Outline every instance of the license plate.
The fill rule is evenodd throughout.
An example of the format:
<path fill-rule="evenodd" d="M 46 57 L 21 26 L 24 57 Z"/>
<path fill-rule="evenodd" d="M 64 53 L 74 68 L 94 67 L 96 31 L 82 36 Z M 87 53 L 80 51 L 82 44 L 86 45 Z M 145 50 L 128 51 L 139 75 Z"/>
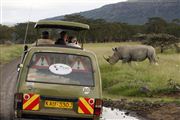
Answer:
<path fill-rule="evenodd" d="M 66 102 L 58 101 L 54 101 L 46 100 L 44 105 L 45 107 L 54 108 L 59 108 L 68 109 L 72 109 L 73 107 L 73 102 Z"/>

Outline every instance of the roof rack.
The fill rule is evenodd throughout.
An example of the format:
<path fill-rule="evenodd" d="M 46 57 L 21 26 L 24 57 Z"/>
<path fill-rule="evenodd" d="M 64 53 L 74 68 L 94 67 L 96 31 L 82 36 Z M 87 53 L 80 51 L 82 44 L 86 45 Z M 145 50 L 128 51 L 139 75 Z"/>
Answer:
<path fill-rule="evenodd" d="M 58 20 L 42 20 L 38 21 L 35 25 L 34 28 L 49 28 L 62 29 L 71 30 L 78 31 L 85 30 L 89 30 L 89 25 L 81 23 L 75 22 L 64 21 Z"/>

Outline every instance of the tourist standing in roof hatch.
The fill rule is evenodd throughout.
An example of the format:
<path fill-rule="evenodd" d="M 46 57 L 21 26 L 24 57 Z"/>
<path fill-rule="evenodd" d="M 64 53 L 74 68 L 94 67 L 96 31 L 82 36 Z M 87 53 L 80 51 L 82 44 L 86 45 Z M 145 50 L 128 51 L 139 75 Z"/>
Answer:
<path fill-rule="evenodd" d="M 62 31 L 60 34 L 60 38 L 55 42 L 55 44 L 60 45 L 66 45 L 68 38 L 67 32 L 66 31 Z"/>
<path fill-rule="evenodd" d="M 81 48 L 81 47 L 78 42 L 76 37 L 74 36 L 70 36 L 67 44 L 69 46 Z"/>
<path fill-rule="evenodd" d="M 35 45 L 35 44 L 38 45 L 53 45 L 54 43 L 54 41 L 50 39 L 50 36 L 48 31 L 43 31 L 41 35 L 41 39 L 38 39 L 36 43 L 32 44 Z"/>

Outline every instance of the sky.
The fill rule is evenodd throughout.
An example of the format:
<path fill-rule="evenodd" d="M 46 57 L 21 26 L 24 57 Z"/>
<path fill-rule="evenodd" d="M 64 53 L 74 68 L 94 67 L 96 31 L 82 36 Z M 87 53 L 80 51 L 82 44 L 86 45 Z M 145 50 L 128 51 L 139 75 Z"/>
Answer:
<path fill-rule="evenodd" d="M 22 22 L 33 21 L 37 21 L 41 19 L 58 16 L 68 14 L 90 10 L 97 8 L 98 8 L 104 5 L 109 4 L 126 1 L 127 0 L 0 0 L 0 18 L 1 16 L 0 23 L 3 24 L 13 24 Z"/>

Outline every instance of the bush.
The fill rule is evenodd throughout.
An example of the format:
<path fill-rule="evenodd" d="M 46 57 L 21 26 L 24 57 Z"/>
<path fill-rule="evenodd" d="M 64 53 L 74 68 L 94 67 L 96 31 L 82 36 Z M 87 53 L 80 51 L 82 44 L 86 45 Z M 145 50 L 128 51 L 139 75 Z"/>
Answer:
<path fill-rule="evenodd" d="M 162 34 L 143 34 L 140 36 L 138 37 L 142 37 L 140 38 L 144 37 L 144 41 L 143 39 L 142 44 L 154 46 L 152 47 L 159 47 L 162 54 L 164 51 L 165 50 L 169 48 L 173 45 L 175 45 L 175 44 L 180 42 L 180 39 L 174 36 L 175 35 L 164 34 L 160 33 Z"/>
<path fill-rule="evenodd" d="M 3 43 L 8 46 L 9 46 L 13 44 L 13 42 L 8 40 Z"/>

